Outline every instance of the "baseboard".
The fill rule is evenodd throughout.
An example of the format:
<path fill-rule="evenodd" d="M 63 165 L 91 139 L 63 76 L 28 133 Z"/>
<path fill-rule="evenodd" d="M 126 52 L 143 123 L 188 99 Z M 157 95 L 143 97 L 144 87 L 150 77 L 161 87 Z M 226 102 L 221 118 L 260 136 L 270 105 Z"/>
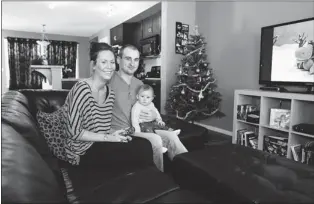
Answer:
<path fill-rule="evenodd" d="M 233 135 L 232 131 L 230 131 L 223 129 L 208 125 L 202 124 L 203 123 L 194 122 L 194 124 L 196 124 L 206 128 L 212 131 L 213 131 L 227 135 L 232 137 Z"/>

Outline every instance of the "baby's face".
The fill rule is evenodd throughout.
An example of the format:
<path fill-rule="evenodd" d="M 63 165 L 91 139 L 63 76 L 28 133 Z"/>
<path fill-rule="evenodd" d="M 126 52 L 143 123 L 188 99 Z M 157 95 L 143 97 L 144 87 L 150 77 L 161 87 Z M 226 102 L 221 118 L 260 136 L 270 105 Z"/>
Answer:
<path fill-rule="evenodd" d="M 151 90 L 143 90 L 145 91 L 141 91 L 138 95 L 138 99 L 139 103 L 145 106 L 149 105 L 152 101 L 154 99 L 153 94 Z"/>

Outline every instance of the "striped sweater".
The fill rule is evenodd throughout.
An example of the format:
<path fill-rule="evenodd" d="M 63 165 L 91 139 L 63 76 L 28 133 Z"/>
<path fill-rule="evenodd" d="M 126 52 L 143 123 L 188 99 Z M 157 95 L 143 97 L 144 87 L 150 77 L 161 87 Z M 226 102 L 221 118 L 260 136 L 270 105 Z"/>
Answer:
<path fill-rule="evenodd" d="M 67 156 L 70 163 L 78 165 L 80 160 L 80 155 L 84 155 L 88 149 L 92 146 L 93 142 L 81 141 L 80 139 L 85 130 L 87 130 L 96 133 L 109 133 L 111 125 L 112 109 L 114 104 L 115 96 L 114 92 L 111 88 L 107 86 L 107 97 L 104 103 L 99 105 L 92 95 L 91 89 L 87 82 L 83 81 L 78 81 L 73 87 L 70 91 L 66 99 L 65 104 L 65 115 L 64 113 L 66 124 L 66 143 L 65 147 Z"/>

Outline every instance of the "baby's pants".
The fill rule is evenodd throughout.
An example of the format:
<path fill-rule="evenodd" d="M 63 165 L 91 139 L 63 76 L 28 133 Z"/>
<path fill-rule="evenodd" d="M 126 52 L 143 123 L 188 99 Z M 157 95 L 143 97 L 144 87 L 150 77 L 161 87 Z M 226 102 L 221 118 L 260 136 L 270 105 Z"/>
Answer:
<path fill-rule="evenodd" d="M 170 159 L 171 160 L 178 154 L 179 154 L 183 153 L 188 151 L 187 150 L 182 143 L 176 133 L 172 131 L 162 130 L 156 130 L 154 131 L 158 134 L 153 133 L 149 133 L 139 132 L 134 133 L 134 136 L 144 138 L 150 141 L 152 145 L 153 151 L 153 159 L 155 164 L 160 171 L 164 171 L 163 162 L 163 157 L 162 148 L 163 146 L 169 149 L 168 150 L 167 152 Z"/>

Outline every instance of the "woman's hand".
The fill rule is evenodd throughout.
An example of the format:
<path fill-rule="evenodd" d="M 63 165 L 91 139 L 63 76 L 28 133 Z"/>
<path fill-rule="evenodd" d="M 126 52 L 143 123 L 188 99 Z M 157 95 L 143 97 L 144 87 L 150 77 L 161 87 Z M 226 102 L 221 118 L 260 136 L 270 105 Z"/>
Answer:
<path fill-rule="evenodd" d="M 151 110 L 141 110 L 140 115 L 139 113 L 139 117 L 143 122 L 147 122 L 154 121 L 156 119 L 157 115 L 155 111 Z"/>
<path fill-rule="evenodd" d="M 116 131 L 111 134 L 105 134 L 104 139 L 104 141 L 109 142 L 123 142 L 125 143 L 130 141 L 133 139 L 129 136 L 124 136 L 120 134 L 126 130 L 118 130 Z"/>

